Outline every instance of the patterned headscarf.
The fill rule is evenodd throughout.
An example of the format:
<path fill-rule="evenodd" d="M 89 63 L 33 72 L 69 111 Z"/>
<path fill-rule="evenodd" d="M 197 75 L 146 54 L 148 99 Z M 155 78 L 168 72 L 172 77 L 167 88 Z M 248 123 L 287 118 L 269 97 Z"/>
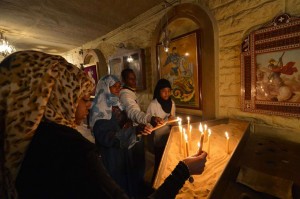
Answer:
<path fill-rule="evenodd" d="M 17 198 L 16 192 L 14 186 L 16 177 L 27 148 L 40 122 L 43 117 L 55 123 L 75 128 L 75 113 L 80 99 L 93 91 L 94 85 L 89 77 L 81 70 L 68 62 L 60 56 L 51 55 L 35 51 L 23 51 L 12 54 L 0 63 L 0 125 L 1 129 L 0 133 L 4 135 L 0 137 L 4 138 L 4 174 L 6 190 L 8 191 L 9 198 Z"/>
<path fill-rule="evenodd" d="M 103 77 L 99 80 L 99 81 L 96 88 L 96 93 L 95 98 L 93 101 L 91 110 L 90 125 L 92 129 L 96 121 L 100 119 L 104 119 L 108 120 L 111 119 L 112 113 L 112 106 L 118 106 L 122 111 L 123 109 L 119 101 L 119 97 L 112 94 L 110 91 L 109 87 L 113 86 L 116 83 L 121 81 L 115 76 L 113 75 L 107 75 Z"/>

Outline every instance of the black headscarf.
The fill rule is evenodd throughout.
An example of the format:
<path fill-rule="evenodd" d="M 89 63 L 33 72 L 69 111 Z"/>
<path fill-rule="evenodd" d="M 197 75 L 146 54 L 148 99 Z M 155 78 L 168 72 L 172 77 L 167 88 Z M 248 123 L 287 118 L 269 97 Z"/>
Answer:
<path fill-rule="evenodd" d="M 164 111 L 164 112 L 169 113 L 171 112 L 172 105 L 172 101 L 170 96 L 168 100 L 165 100 L 160 97 L 160 90 L 164 88 L 168 88 L 172 89 L 169 81 L 165 79 L 160 79 L 157 83 L 154 92 L 153 99 L 157 99 L 157 100 L 161 105 L 161 106 Z"/>

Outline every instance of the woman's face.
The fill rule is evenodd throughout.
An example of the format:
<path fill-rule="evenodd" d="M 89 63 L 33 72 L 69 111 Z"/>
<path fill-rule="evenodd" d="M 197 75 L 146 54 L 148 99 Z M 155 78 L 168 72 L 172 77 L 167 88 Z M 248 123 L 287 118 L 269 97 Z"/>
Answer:
<path fill-rule="evenodd" d="M 110 87 L 109 88 L 111 93 L 117 96 L 119 96 L 121 88 L 121 82 L 116 82 L 115 84 Z"/>
<path fill-rule="evenodd" d="M 80 99 L 76 110 L 75 117 L 75 123 L 78 125 L 80 125 L 82 121 L 86 118 L 89 112 L 88 111 L 91 106 L 92 102 L 90 100 L 90 95 L 86 95 L 84 96 Z"/>
<path fill-rule="evenodd" d="M 167 87 L 160 90 L 160 97 L 164 100 L 168 100 L 171 94 L 171 89 Z"/>

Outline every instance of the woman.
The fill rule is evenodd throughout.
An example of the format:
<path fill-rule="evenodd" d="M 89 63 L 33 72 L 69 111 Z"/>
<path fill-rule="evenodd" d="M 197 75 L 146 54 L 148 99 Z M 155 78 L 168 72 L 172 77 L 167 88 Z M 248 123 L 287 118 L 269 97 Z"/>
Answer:
<path fill-rule="evenodd" d="M 171 92 L 171 85 L 169 81 L 165 79 L 160 79 L 157 83 L 154 91 L 153 98 L 153 99 L 150 103 L 147 109 L 147 113 L 151 115 L 154 115 L 161 118 L 165 120 L 170 120 L 175 119 L 175 105 L 174 101 L 170 98 Z M 153 181 L 155 177 L 162 157 L 164 150 L 171 128 L 172 127 L 167 125 L 158 129 L 154 132 L 153 141 L 151 140 L 150 139 L 149 143 L 153 143 L 154 147 L 155 161 L 153 176 L 152 181 Z"/>
<path fill-rule="evenodd" d="M 97 152 L 95 145 L 88 141 L 76 130 L 75 117 L 79 118 L 79 109 L 83 109 L 84 115 L 90 105 L 87 101 L 89 94 L 93 89 L 91 81 L 84 73 L 61 57 L 34 51 L 25 51 L 12 54 L 0 63 L 0 138 L 5 147 L 1 145 L 1 152 L 5 154 L 4 161 L 1 160 L 1 166 L 4 170 L 4 178 L 0 182 L 4 182 L 4 190 L 6 194 L 0 194 L 2 198 L 22 199 L 85 198 L 128 198 L 125 194 L 107 173 Z M 189 175 L 203 173 L 206 157 L 206 152 L 201 155 L 185 159 L 173 172 L 155 194 L 150 197 L 154 198 L 169 198 L 177 193 Z M 164 197 L 167 191 L 168 197 Z"/>
<path fill-rule="evenodd" d="M 171 98 L 171 90 L 172 90 L 170 82 L 166 79 L 160 79 L 157 83 L 154 92 L 153 96 L 153 100 L 150 103 L 147 110 L 147 113 L 154 115 L 161 118 L 165 120 L 171 119 L 175 119 L 175 104 L 173 100 Z"/>
<path fill-rule="evenodd" d="M 84 118 L 88 112 L 90 105 L 89 96 L 94 87 L 93 83 L 85 73 L 59 56 L 55 56 L 33 51 L 26 51 L 12 54 L 3 61 L 0 66 L 1 103 L 0 107 L 1 117 L 1 133 L 4 132 L 5 142 L 5 160 L 4 164 L 5 186 L 7 193 L 7 198 L 17 198 L 17 191 L 20 198 L 44 198 L 98 198 L 102 196 L 106 198 L 128 198 L 110 177 L 103 167 L 95 146 L 84 138 L 75 128 L 79 118 Z"/>
<path fill-rule="evenodd" d="M 104 164 L 112 178 L 123 188 L 130 197 L 138 197 L 143 185 L 144 164 L 145 160 L 143 150 L 143 146 L 142 142 L 137 135 L 143 133 L 147 134 L 151 133 L 151 129 L 144 125 L 138 125 L 137 127 L 133 127 L 132 122 L 127 116 L 122 105 L 119 103 L 119 96 L 121 88 L 121 81 L 115 76 L 111 75 L 107 75 L 99 80 L 96 90 L 96 96 L 94 100 L 91 112 L 91 118 L 90 123 L 95 137 L 96 143 L 101 153 Z"/>

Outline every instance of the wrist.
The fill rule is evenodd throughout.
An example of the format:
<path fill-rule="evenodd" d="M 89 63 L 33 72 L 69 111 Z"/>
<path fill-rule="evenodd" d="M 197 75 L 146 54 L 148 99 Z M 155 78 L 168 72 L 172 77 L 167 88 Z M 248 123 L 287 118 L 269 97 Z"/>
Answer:
<path fill-rule="evenodd" d="M 185 167 L 187 171 L 189 176 L 191 175 L 191 174 L 188 164 L 187 165 L 186 160 L 181 160 L 183 161 L 179 161 L 183 163 L 182 165 L 184 165 L 184 167 Z"/>
<path fill-rule="evenodd" d="M 194 182 L 194 178 L 192 177 L 190 169 L 187 163 L 186 164 L 186 160 L 182 160 L 181 162 L 183 163 L 183 166 L 184 164 L 188 172 L 189 177 L 188 178 L 189 182 L 192 183 Z"/>

